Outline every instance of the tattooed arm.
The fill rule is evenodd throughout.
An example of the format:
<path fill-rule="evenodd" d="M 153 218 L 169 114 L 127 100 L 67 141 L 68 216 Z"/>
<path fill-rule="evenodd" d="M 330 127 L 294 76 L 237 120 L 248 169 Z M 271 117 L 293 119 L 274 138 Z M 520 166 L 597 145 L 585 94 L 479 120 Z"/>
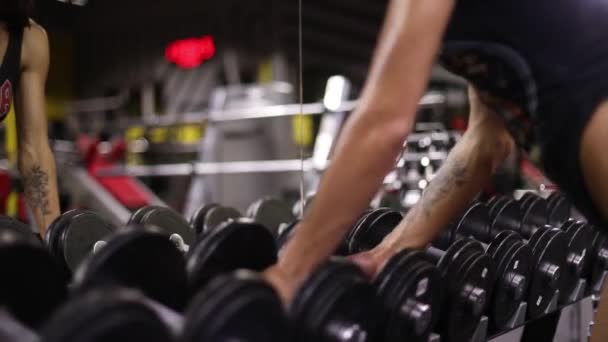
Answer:
<path fill-rule="evenodd" d="M 49 64 L 49 49 L 47 35 L 41 27 L 34 24 L 30 28 L 25 28 L 22 53 L 22 70 L 19 90 L 16 103 L 16 113 L 18 132 L 18 165 L 23 181 L 27 203 L 32 211 L 40 234 L 44 233 L 53 219 L 59 215 L 59 205 L 56 170 L 54 157 L 48 143 L 47 120 L 45 108 L 45 85 Z"/>
<path fill-rule="evenodd" d="M 381 245 L 369 252 L 358 256 L 353 259 L 366 269 L 368 273 L 373 274 L 378 271 L 383 262 L 393 254 L 405 248 L 423 248 L 434 239 L 454 217 L 467 208 L 497 168 L 514 148 L 514 144 L 500 117 L 480 103 L 475 92 L 471 90 L 470 94 L 471 112 L 468 130 L 450 153 L 448 159 L 424 192 L 418 204 L 412 208 L 394 232 L 385 238 Z"/>

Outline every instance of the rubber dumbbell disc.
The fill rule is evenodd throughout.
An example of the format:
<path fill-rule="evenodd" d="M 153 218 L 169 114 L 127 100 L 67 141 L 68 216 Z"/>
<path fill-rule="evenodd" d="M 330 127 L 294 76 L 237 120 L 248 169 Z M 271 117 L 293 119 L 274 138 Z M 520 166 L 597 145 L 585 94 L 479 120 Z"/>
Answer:
<path fill-rule="evenodd" d="M 340 330 L 340 326 L 357 327 L 350 332 L 355 340 L 360 340 L 373 333 L 369 331 L 375 326 L 374 317 L 371 310 L 373 304 L 374 292 L 373 288 L 362 271 L 356 266 L 346 261 L 334 258 L 320 266 L 304 283 L 297 292 L 289 309 L 289 317 L 292 324 L 293 341 L 297 342 L 312 341 L 328 342 L 337 340 L 337 336 L 328 336 L 329 331 Z M 332 327 L 337 325 L 336 330 Z"/>
<path fill-rule="evenodd" d="M 533 276 L 528 297 L 528 312 L 530 316 L 534 318 L 544 314 L 550 303 L 556 290 L 560 289 L 562 285 L 563 266 L 565 265 L 566 253 L 566 239 L 562 232 L 553 232 L 547 229 L 533 248 L 534 263 Z M 560 267 L 559 274 L 555 279 L 554 284 L 548 283 L 544 275 L 543 265 L 547 264 L 556 265 Z"/>
<path fill-rule="evenodd" d="M 156 208 L 160 208 L 157 206 L 144 206 L 135 211 L 131 216 L 127 224 L 128 225 L 139 225 L 143 224 L 142 220 L 148 212 L 155 209 Z"/>
<path fill-rule="evenodd" d="M 219 275 L 229 273 L 239 269 L 245 269 L 253 271 L 261 271 L 277 262 L 277 247 L 273 236 L 265 227 L 253 222 L 238 220 L 224 223 L 208 234 L 193 248 L 187 254 L 187 270 L 190 293 L 194 293 L 208 284 L 210 280 Z"/>
<path fill-rule="evenodd" d="M 106 290 L 102 291 L 95 291 L 76 297 L 55 313 L 41 334 L 43 341 L 48 342 L 81 341 L 134 341 L 167 342 L 173 341 L 171 331 L 161 320 L 156 312 L 144 303 L 146 300 L 139 292 L 123 289 Z"/>
<path fill-rule="evenodd" d="M 491 300 L 492 313 L 490 317 L 492 324 L 496 330 L 502 330 L 506 329 L 510 320 L 517 310 L 521 301 L 525 301 L 531 276 L 531 268 L 533 260 L 532 252 L 529 246 L 522 241 L 514 242 L 503 258 L 497 269 L 495 286 Z"/>
<path fill-rule="evenodd" d="M 589 242 L 593 240 L 593 237 L 591 232 L 584 223 L 579 223 L 570 226 L 565 232 L 568 239 L 568 253 L 567 260 L 568 264 L 566 270 L 570 275 L 572 277 L 573 281 L 569 283 L 571 287 L 567 287 L 563 296 L 561 296 L 563 301 L 568 299 L 576 287 L 577 283 L 574 279 L 584 278 L 586 270 L 590 261 L 592 246 Z M 578 262 L 578 266 L 574 264 Z"/>
<path fill-rule="evenodd" d="M 486 249 L 486 253 L 495 261 L 500 259 L 497 254 L 500 250 L 502 252 L 499 253 L 504 255 L 513 242 L 521 241 L 521 237 L 516 233 L 512 231 L 503 231 L 496 236 L 488 245 Z"/>
<path fill-rule="evenodd" d="M 485 242 L 491 240 L 490 231 L 488 211 L 487 207 L 481 203 L 476 203 L 469 207 L 456 226 L 456 235 L 468 236 L 471 235 L 475 236 L 477 239 Z"/>
<path fill-rule="evenodd" d="M 358 232 L 363 232 L 368 230 L 370 225 L 381 215 L 386 212 L 392 211 L 388 208 L 379 208 L 368 212 L 370 213 L 365 212 L 359 219 L 354 226 L 346 236 L 345 242 L 348 247 L 348 253 L 350 254 L 352 250 L 354 250 L 355 246 L 358 242 L 356 241 L 356 237 L 365 235 Z"/>
<path fill-rule="evenodd" d="M 37 236 L 29 226 L 18 220 L 14 218 L 6 216 L 0 216 L 0 229 L 11 229 L 27 238 L 30 238 L 40 244 L 40 239 L 36 237 Z"/>
<path fill-rule="evenodd" d="M 487 295 L 483 297 L 476 311 L 472 313 L 463 299 L 461 291 L 470 286 L 470 287 L 483 290 L 487 294 L 490 289 L 493 277 L 492 262 L 488 255 L 482 254 L 470 255 L 463 262 L 467 265 L 462 273 L 457 276 L 457 280 L 454 284 L 450 295 L 448 312 L 441 316 L 446 319 L 442 321 L 442 325 L 447 333 L 446 338 L 451 341 L 466 341 L 471 339 L 489 301 Z"/>
<path fill-rule="evenodd" d="M 68 276 L 56 261 L 41 244 L 10 229 L 0 228 L 0 267 L 3 272 L 3 278 L 0 284 L 0 306 L 7 310 L 21 322 L 34 329 L 41 327 L 42 323 L 51 316 L 54 311 L 67 296 L 67 288 Z"/>
<path fill-rule="evenodd" d="M 558 193 L 554 193 L 549 196 L 547 200 L 548 208 L 548 213 L 549 223 L 553 225 L 558 225 L 562 224 L 567 221 L 570 217 L 570 205 L 566 199 Z"/>
<path fill-rule="evenodd" d="M 595 291 L 602 288 L 604 284 L 601 284 L 602 278 L 603 273 L 608 269 L 608 238 L 604 234 L 597 231 L 593 249 L 594 259 L 592 263 L 590 277 L 589 279 L 590 283 L 588 287 L 590 293 L 595 293 Z"/>
<path fill-rule="evenodd" d="M 365 223 L 361 224 L 350 236 L 349 245 L 349 253 L 354 254 L 372 249 L 382 242 L 385 236 L 389 235 L 401 221 L 403 217 L 400 212 L 389 210 L 380 213 L 372 218 L 368 217 L 364 222 L 370 222 L 369 224 Z"/>
<path fill-rule="evenodd" d="M 186 310 L 185 323 L 182 334 L 182 341 L 218 341 L 283 342 L 289 340 L 287 329 L 288 325 L 282 304 L 272 287 L 255 274 L 243 270 L 216 278 L 193 299 Z"/>
<path fill-rule="evenodd" d="M 504 196 L 495 196 L 490 199 L 486 204 L 488 208 L 488 212 L 490 217 L 495 217 L 497 213 L 497 210 L 501 208 L 506 202 L 510 201 L 510 199 Z"/>
<path fill-rule="evenodd" d="M 379 318 L 378 334 L 385 334 L 378 337 L 383 341 L 426 341 L 431 330 L 435 325 L 439 317 L 438 310 L 440 306 L 440 275 L 436 268 L 429 263 L 422 252 L 404 250 L 391 258 L 375 280 L 377 294 L 376 298 L 378 302 L 377 307 Z M 426 305 L 430 312 L 425 313 L 430 317 L 419 317 L 424 321 L 420 327 L 416 327 L 413 319 L 404 319 L 402 309 L 408 305 Z"/>
<path fill-rule="evenodd" d="M 205 204 L 198 208 L 192 215 L 189 222 L 192 228 L 195 232 L 197 236 L 203 235 L 204 230 L 205 218 L 210 209 L 217 207 L 220 204 L 212 203 L 208 203 L 210 204 Z"/>
<path fill-rule="evenodd" d="M 185 307 L 187 292 L 187 279 L 185 271 L 185 263 L 183 255 L 161 230 L 150 227 L 140 228 L 138 227 L 121 231 L 112 235 L 105 246 L 95 253 L 88 256 L 86 260 L 80 265 L 75 274 L 73 284 L 76 292 L 84 292 L 89 290 L 111 286 L 120 286 L 140 290 L 147 296 L 170 308 L 179 311 Z"/>
<path fill-rule="evenodd" d="M 511 230 L 520 233 L 521 231 L 521 211 L 518 204 L 514 201 L 505 198 L 502 202 L 497 203 L 491 215 L 491 222 L 490 224 L 493 234 L 503 230 Z"/>
<path fill-rule="evenodd" d="M 58 247 L 62 250 L 63 258 L 71 271 L 74 271 L 78 266 L 92 251 L 95 244 L 112 234 L 115 228 L 94 212 L 86 211 L 77 214 L 68 219 L 63 225 L 58 243 Z"/>
<path fill-rule="evenodd" d="M 216 229 L 224 223 L 233 220 L 235 220 L 242 217 L 241 213 L 237 210 L 231 207 L 217 206 L 209 210 L 205 218 L 204 233 L 210 232 Z"/>
<path fill-rule="evenodd" d="M 72 217 L 85 211 L 81 210 L 71 210 L 57 217 L 49 226 L 46 232 L 44 239 L 52 255 L 54 256 L 64 264 L 66 263 L 63 256 L 63 252 L 58 246 L 58 242 L 67 224 Z"/>
<path fill-rule="evenodd" d="M 193 246 L 195 239 L 195 235 L 187 221 L 178 213 L 171 208 L 163 207 L 156 207 L 147 211 L 140 221 L 140 224 L 144 226 L 154 226 L 158 228 L 166 234 L 169 235 L 177 234 L 181 237 L 186 245 Z"/>
<path fill-rule="evenodd" d="M 288 205 L 284 202 L 280 200 L 272 198 L 265 198 L 260 200 L 252 212 L 250 217 L 256 222 L 264 226 L 268 229 L 276 236 L 278 235 L 278 229 L 281 224 L 291 222 L 295 219 Z"/>

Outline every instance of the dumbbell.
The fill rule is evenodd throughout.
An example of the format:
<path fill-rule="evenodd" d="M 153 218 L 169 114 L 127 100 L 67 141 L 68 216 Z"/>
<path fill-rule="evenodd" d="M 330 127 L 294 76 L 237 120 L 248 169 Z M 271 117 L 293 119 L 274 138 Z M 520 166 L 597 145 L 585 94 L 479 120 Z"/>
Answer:
<path fill-rule="evenodd" d="M 569 236 L 558 229 L 546 224 L 546 206 L 528 196 L 517 202 L 505 197 L 497 197 L 490 200 L 488 204 L 493 230 L 514 230 L 528 240 L 528 244 L 532 249 L 534 259 L 533 270 L 533 277 L 529 292 L 529 299 L 533 301 L 533 305 L 528 305 L 529 316 L 533 318 L 545 313 L 551 304 L 553 295 L 549 295 L 551 291 L 559 290 L 559 295 L 560 302 L 565 302 L 570 293 L 570 289 L 577 284 L 582 265 L 578 263 L 576 258 L 570 258 L 569 255 L 581 253 L 578 251 L 569 249 Z"/>
<path fill-rule="evenodd" d="M 314 201 L 315 197 L 315 193 L 310 193 L 306 195 L 304 199 L 301 199 L 297 201 L 294 205 L 292 209 L 292 213 L 294 217 L 299 218 L 301 218 L 308 210 L 311 206 Z M 302 213 L 302 209 L 304 210 Z"/>
<path fill-rule="evenodd" d="M 283 306 L 274 289 L 257 275 L 247 271 L 239 271 L 223 275 L 216 278 L 193 298 L 185 314 L 185 322 L 178 342 L 216 341 L 221 342 L 236 341 L 259 342 L 281 342 L 290 341 L 286 314 L 283 310 Z"/>
<path fill-rule="evenodd" d="M 378 335 L 371 340 L 378 341 L 416 341 L 425 342 L 429 340 L 429 336 L 435 327 L 439 317 L 441 301 L 441 280 L 439 272 L 427 258 L 423 251 L 403 250 L 389 259 L 374 281 L 376 292 L 374 310 L 377 322 L 377 326 L 374 330 Z"/>
<path fill-rule="evenodd" d="M 590 261 L 590 254 L 588 250 L 589 243 L 592 238 L 589 230 L 584 225 L 572 225 L 567 222 L 562 222 L 565 215 L 569 213 L 569 207 L 559 195 L 553 195 L 550 202 L 532 193 L 526 193 L 517 203 L 520 207 L 523 213 L 521 225 L 521 230 L 525 232 L 533 231 L 536 225 L 544 224 L 548 227 L 559 228 L 565 237 L 567 246 L 565 249 L 566 253 L 564 266 L 561 272 L 559 302 L 565 304 L 571 301 L 573 292 L 576 288 L 586 266 Z M 509 200 L 502 199 L 497 202 L 495 211 L 500 211 L 501 207 L 514 206 Z M 559 224 L 557 227 L 547 225 L 549 221 Z"/>
<path fill-rule="evenodd" d="M 0 340 L 5 341 L 37 342 L 41 340 L 47 342 L 90 341 L 114 341 L 119 342 L 136 341 L 169 342 L 173 340 L 169 329 L 160 319 L 155 312 L 146 305 L 142 295 L 132 290 L 116 289 L 112 291 L 93 291 L 71 299 L 52 315 L 41 330 L 40 334 L 25 326 L 9 313 L 0 310 Z"/>
<path fill-rule="evenodd" d="M 532 277 L 531 273 L 533 261 L 532 250 L 517 233 L 508 230 L 504 231 L 491 229 L 489 216 L 487 207 L 481 203 L 475 203 L 457 220 L 450 227 L 435 244 L 440 248 L 448 248 L 455 241 L 464 237 L 472 237 L 485 244 L 486 252 L 492 259 L 496 267 L 496 274 L 490 295 L 489 316 L 493 331 L 500 331 L 506 329 L 510 320 L 516 312 L 521 302 L 526 301 L 533 305 L 538 299 L 537 297 L 531 298 L 526 298 L 527 290 Z"/>
<path fill-rule="evenodd" d="M 270 197 L 264 197 L 251 204 L 247 210 L 247 217 L 251 218 L 254 221 L 264 226 L 272 232 L 274 236 L 278 236 L 278 231 L 281 224 L 289 223 L 295 220 L 295 216 L 293 215 L 292 210 L 284 201 Z"/>
<path fill-rule="evenodd" d="M 210 296 L 206 286 L 214 287 L 212 280 L 223 274 L 228 274 L 234 270 L 245 268 L 258 271 L 266 268 L 276 262 L 276 250 L 273 237 L 265 228 L 258 224 L 241 220 L 229 221 L 203 235 L 197 244 L 188 249 L 186 256 L 187 261 L 186 266 L 177 264 L 184 261 L 183 255 L 167 237 L 160 225 L 171 222 L 173 230 L 177 224 L 185 224 L 175 220 L 157 220 L 155 225 L 135 228 L 114 234 L 119 237 L 109 239 L 106 245 L 96 253 L 92 254 L 82 264 L 76 273 L 74 288 L 78 290 L 103 287 L 108 282 L 141 289 L 154 301 L 159 301 L 154 307 L 167 316 L 166 322 L 180 316 L 174 312 L 182 307 L 167 302 L 166 298 L 172 295 L 178 297 L 194 297 L 192 302 L 198 304 L 187 311 L 184 332 L 190 338 L 210 334 L 225 334 L 231 325 L 220 327 L 210 319 L 220 319 L 227 324 L 242 320 L 241 315 L 246 317 L 256 312 L 261 313 L 276 312 L 276 306 L 258 307 L 260 303 L 268 300 L 268 289 L 260 293 L 258 282 L 252 280 L 252 276 L 235 275 L 223 280 L 217 290 Z M 254 322 L 269 325 L 265 319 L 277 315 L 267 316 L 262 315 Z M 204 305 L 200 296 L 209 300 L 216 299 L 219 301 Z M 155 235 L 155 250 L 151 250 L 151 234 Z M 256 330 L 251 327 L 241 332 L 255 334 Z M 264 336 L 268 337 L 276 333 L 263 330 Z M 140 264 L 140 269 L 133 269 L 135 264 Z M 170 270 L 174 270 L 174 276 L 166 273 Z M 146 244 L 135 245 L 136 240 Z M 226 309 L 223 314 L 217 307 Z M 198 294 L 202 288 L 205 295 Z M 192 320 L 198 324 L 188 324 Z M 175 230 L 182 231 L 185 226 Z M 212 308 L 216 308 L 214 312 L 209 312 Z M 280 328 L 278 319 L 276 328 Z M 161 228 L 155 232 L 154 227 Z M 156 255 L 148 256 L 151 252 Z M 259 341 L 265 340 L 261 336 Z"/>
<path fill-rule="evenodd" d="M 480 243 L 469 240 L 458 240 L 445 251 L 432 247 L 427 250 L 428 257 L 437 267 L 441 275 L 442 283 L 451 285 L 442 292 L 441 301 L 440 330 L 442 338 L 451 341 L 463 341 L 471 338 L 487 306 L 495 269 L 491 259 L 484 254 L 484 250 Z M 345 239 L 351 253 L 356 253 L 371 249 L 381 242 L 397 225 L 401 220 L 401 214 L 387 209 L 379 209 L 366 212 Z"/>
<path fill-rule="evenodd" d="M 583 267 L 581 277 L 587 280 L 587 285 L 586 294 L 600 294 L 603 284 L 603 274 L 608 271 L 608 241 L 604 233 L 600 231 L 595 227 L 587 223 L 570 219 L 561 228 L 572 231 L 577 233 L 583 231 L 583 235 L 588 235 L 584 240 L 584 247 L 587 253 L 583 255 L 582 261 Z"/>
<path fill-rule="evenodd" d="M 203 205 L 193 213 L 190 219 L 190 224 L 198 237 L 216 228 L 221 224 L 229 220 L 242 217 L 241 213 L 238 210 L 231 207 L 227 207 L 214 203 L 212 203 Z"/>
<path fill-rule="evenodd" d="M 19 321 L 31 328 L 37 329 L 67 297 L 67 290 L 68 276 L 49 253 L 38 238 L 34 237 L 28 227 L 15 220 L 3 217 L 0 221 L 0 268 L 3 272 L 3 276 L 0 282 L 0 306 Z"/>
<path fill-rule="evenodd" d="M 368 340 L 368 336 L 373 335 L 371 330 L 375 325 L 373 321 L 375 317 L 371 311 L 374 292 L 373 288 L 362 271 L 356 266 L 342 259 L 334 258 L 324 263 L 313 272 L 304 282 L 296 293 L 292 302 L 288 309 L 288 314 L 292 335 L 292 341 L 297 342 L 317 341 L 322 342 L 361 341 Z"/>
<path fill-rule="evenodd" d="M 451 341 L 469 341 L 474 335 L 477 327 L 487 307 L 495 272 L 495 267 L 490 257 L 486 255 L 483 246 L 479 242 L 469 239 L 462 239 L 455 242 L 445 251 L 430 246 L 426 251 L 427 256 L 435 263 L 441 275 L 442 283 L 446 285 L 442 297 L 442 312 L 440 316 L 439 324 L 442 340 Z"/>

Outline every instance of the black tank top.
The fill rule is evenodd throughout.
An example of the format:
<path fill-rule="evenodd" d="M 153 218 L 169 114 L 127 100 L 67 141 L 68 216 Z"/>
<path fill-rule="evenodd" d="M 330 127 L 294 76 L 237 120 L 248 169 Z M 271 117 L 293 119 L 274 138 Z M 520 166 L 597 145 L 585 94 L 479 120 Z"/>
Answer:
<path fill-rule="evenodd" d="M 478 88 L 500 98 L 511 101 L 523 109 L 523 113 L 503 113 L 511 131 L 520 145 L 528 146 L 533 126 L 544 125 L 543 129 L 557 130 L 558 120 L 552 120 L 549 112 L 554 112 L 560 103 L 580 92 L 606 86 L 608 78 L 608 0 L 458 0 L 447 29 L 440 61 L 449 70 L 467 79 Z"/>
<path fill-rule="evenodd" d="M 4 119 L 9 112 L 14 98 L 18 88 L 21 70 L 21 54 L 23 35 L 23 29 L 19 30 L 11 30 L 9 33 L 9 41 L 4 58 L 1 62 L 0 67 L 0 121 Z"/>

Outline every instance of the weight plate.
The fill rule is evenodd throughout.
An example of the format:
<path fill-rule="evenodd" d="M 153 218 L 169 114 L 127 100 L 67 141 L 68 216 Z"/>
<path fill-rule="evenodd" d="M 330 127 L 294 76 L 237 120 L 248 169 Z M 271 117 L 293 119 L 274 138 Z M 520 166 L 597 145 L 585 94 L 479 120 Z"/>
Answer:
<path fill-rule="evenodd" d="M 0 268 L 2 272 L 2 281 L 0 281 L 0 307 L 4 308 L 21 322 L 34 329 L 39 328 L 44 321 L 49 318 L 54 311 L 67 296 L 67 288 L 68 276 L 56 261 L 43 246 L 16 232 L 7 229 L 0 231 Z"/>
<path fill-rule="evenodd" d="M 549 223 L 553 225 L 558 226 L 562 224 L 567 221 L 570 217 L 570 212 L 571 210 L 569 202 L 562 196 L 558 193 L 554 193 L 549 196 L 547 200 L 548 208 L 548 219 Z"/>
<path fill-rule="evenodd" d="M 512 231 L 503 231 L 496 236 L 491 242 L 486 249 L 486 254 L 488 254 L 491 258 L 497 262 L 501 259 L 500 255 L 504 255 L 506 251 L 514 242 L 521 241 L 521 237 L 516 233 Z"/>
<path fill-rule="evenodd" d="M 513 201 L 509 198 L 505 196 L 495 196 L 487 202 L 487 206 L 489 209 L 489 216 L 491 217 L 495 217 L 496 215 L 496 211 L 500 208 L 507 202 L 511 202 Z"/>
<path fill-rule="evenodd" d="M 471 240 L 465 239 L 459 239 L 452 244 L 444 253 L 444 254 L 436 263 L 437 268 L 441 274 L 442 280 L 447 281 L 448 279 L 448 267 L 452 260 L 456 258 L 461 251 L 462 247 L 466 245 Z"/>
<path fill-rule="evenodd" d="M 189 288 L 192 294 L 207 284 L 210 280 L 219 275 L 228 273 L 240 269 L 245 269 L 255 271 L 261 271 L 277 262 L 277 253 L 276 244 L 273 236 L 265 227 L 253 222 L 240 220 L 225 223 L 208 234 L 192 249 L 187 253 L 187 268 Z"/>
<path fill-rule="evenodd" d="M 289 340 L 287 319 L 281 302 L 272 287 L 258 276 L 250 272 L 240 271 L 216 278 L 197 295 L 191 302 L 185 314 L 185 324 L 180 341 L 236 341 L 259 342 L 283 342 Z"/>
<path fill-rule="evenodd" d="M 144 206 L 135 211 L 131 216 L 127 224 L 128 225 L 141 225 L 143 219 L 148 212 L 155 209 L 159 207 L 155 206 Z"/>
<path fill-rule="evenodd" d="M 544 235 L 546 233 L 550 230 L 546 227 L 541 227 L 536 230 L 532 235 L 532 236 L 528 241 L 528 243 L 532 249 L 534 255 L 538 254 L 536 247 L 537 247 L 538 243 Z"/>
<path fill-rule="evenodd" d="M 531 202 L 531 201 L 535 200 L 540 197 L 539 196 L 531 192 L 526 192 L 518 201 L 522 210 L 523 211 L 527 210 L 529 205 Z"/>
<path fill-rule="evenodd" d="M 368 230 L 369 227 L 374 220 L 384 213 L 392 210 L 385 208 L 379 208 L 374 210 L 366 211 L 363 214 L 356 222 L 352 229 L 350 230 L 345 239 L 345 244 L 348 248 L 349 254 L 351 249 L 351 244 L 353 241 L 355 236 L 361 236 L 358 230 L 364 231 Z"/>
<path fill-rule="evenodd" d="M 49 226 L 45 235 L 44 239 L 48 247 L 51 254 L 63 263 L 66 263 L 63 256 L 63 252 L 58 246 L 58 241 L 59 241 L 67 222 L 74 216 L 85 211 L 81 210 L 71 210 L 57 217 Z"/>
<path fill-rule="evenodd" d="M 93 291 L 82 296 L 75 297 L 53 315 L 41 334 L 42 340 L 46 342 L 85 341 L 114 341 L 119 342 L 130 341 L 168 342 L 173 341 L 170 331 L 151 308 L 144 304 L 145 298 L 137 292 L 123 289 L 114 289 L 107 291 Z"/>
<path fill-rule="evenodd" d="M 182 310 L 186 302 L 187 288 L 187 280 L 183 255 L 167 237 L 165 233 L 151 227 L 146 228 L 128 229 L 115 234 L 107 240 L 107 244 L 96 253 L 91 255 L 80 265 L 75 274 L 73 284 L 76 291 L 81 292 L 97 288 L 111 286 L 119 286 L 141 290 L 145 295 L 174 310 Z"/>
<path fill-rule="evenodd" d="M 491 259 L 487 255 L 481 254 L 469 255 L 466 261 L 465 271 L 458 275 L 457 281 L 450 286 L 447 304 L 442 311 L 440 322 L 440 326 L 448 341 L 470 341 L 488 304 L 487 294 L 490 289 L 493 276 L 493 267 Z M 485 294 L 478 294 L 478 296 L 473 296 L 473 292 L 465 290 L 469 288 L 482 290 Z M 469 297 L 477 297 L 477 302 L 473 306 L 466 298 Z"/>
<path fill-rule="evenodd" d="M 492 293 L 490 305 L 491 309 L 490 320 L 495 331 L 501 331 L 508 328 L 507 324 L 517 310 L 521 302 L 526 300 L 527 289 L 531 278 L 531 268 L 533 261 L 531 248 L 521 240 L 513 244 L 502 260 L 496 271 L 496 281 Z"/>
<path fill-rule="evenodd" d="M 579 223 L 584 224 L 584 223 L 573 219 L 569 219 L 562 224 L 558 226 L 563 231 L 568 231 L 569 228 Z"/>
<path fill-rule="evenodd" d="M 374 289 L 367 280 L 365 274 L 356 266 L 345 261 L 334 258 L 320 266 L 304 283 L 297 292 L 288 311 L 292 325 L 293 341 L 300 342 L 318 341 L 325 342 L 340 340 L 339 336 L 347 332 L 354 341 L 364 340 L 368 336 L 374 336 L 372 329 L 376 326 L 372 312 L 374 295 Z"/>
<path fill-rule="evenodd" d="M 163 207 L 156 207 L 147 211 L 140 221 L 140 224 L 144 226 L 154 226 L 160 229 L 166 234 L 169 235 L 177 234 L 181 237 L 186 245 L 193 246 L 195 239 L 195 235 L 187 221 L 178 213 L 171 208 Z"/>
<path fill-rule="evenodd" d="M 564 267 L 564 285 L 562 289 L 560 289 L 560 303 L 568 303 L 573 292 L 578 284 L 578 280 L 583 277 L 583 272 L 588 259 L 589 254 L 588 249 L 590 249 L 589 243 L 592 239 L 590 232 L 585 228 L 584 224 L 574 224 L 569 227 L 565 233 L 567 240 L 567 250 L 566 263 Z"/>
<path fill-rule="evenodd" d="M 242 217 L 241 213 L 237 210 L 233 208 L 229 207 L 218 206 L 210 209 L 205 218 L 204 233 L 210 232 L 216 229 L 221 225 L 226 222 L 237 219 Z"/>
<path fill-rule="evenodd" d="M 397 291 L 392 295 L 392 302 L 387 298 L 385 302 L 392 305 L 385 307 L 390 311 L 386 321 L 387 323 L 384 341 L 428 341 L 429 336 L 439 317 L 440 297 L 440 277 L 438 272 L 434 266 L 427 262 L 422 261 L 410 266 L 412 269 L 406 282 L 393 290 Z"/>
<path fill-rule="evenodd" d="M 260 200 L 252 212 L 250 217 L 256 222 L 264 226 L 272 232 L 276 237 L 278 234 L 278 229 L 281 224 L 291 222 L 295 219 L 288 205 L 284 202 L 280 200 L 272 198 L 265 198 Z"/>
<path fill-rule="evenodd" d="M 503 230 L 511 230 L 521 234 L 521 211 L 517 202 L 505 198 L 504 200 L 496 204 L 491 215 L 490 224 L 492 234 L 494 235 Z"/>
<path fill-rule="evenodd" d="M 365 219 L 365 223 L 361 224 L 349 237 L 348 245 L 350 254 L 354 254 L 372 249 L 382 242 L 383 239 L 394 230 L 404 217 L 397 211 L 388 210 L 369 217 Z"/>
<path fill-rule="evenodd" d="M 451 265 L 449 265 L 450 270 L 449 275 L 450 281 L 456 281 L 462 274 L 468 265 L 467 260 L 472 256 L 476 256 L 480 254 L 485 254 L 485 249 L 481 243 L 473 239 L 469 239 L 469 240 L 462 248 L 460 254 L 459 259 L 453 261 Z"/>
<path fill-rule="evenodd" d="M 74 271 L 77 267 L 92 251 L 93 247 L 97 242 L 101 241 L 111 235 L 114 229 L 110 224 L 94 212 L 84 211 L 73 216 L 64 222 L 57 245 L 62 251 L 63 258 L 69 270 Z"/>
<path fill-rule="evenodd" d="M 547 225 L 547 205 L 545 200 L 539 197 L 535 196 L 535 198 L 530 198 L 525 204 L 525 209 L 522 210 L 522 217 L 521 224 L 523 229 L 528 230 L 532 230 L 536 227 L 541 227 Z"/>
<path fill-rule="evenodd" d="M 480 241 L 487 242 L 491 241 L 490 232 L 490 228 L 488 225 L 489 219 L 487 207 L 481 203 L 476 203 L 468 209 L 457 224 L 455 234 L 463 236 L 473 236 Z"/>
<path fill-rule="evenodd" d="M 197 236 L 203 235 L 205 223 L 205 218 L 209 211 L 211 209 L 219 206 L 219 204 L 213 203 L 209 203 L 211 204 L 206 204 L 197 209 L 192 215 L 190 221 L 191 226 L 194 230 Z"/>
<path fill-rule="evenodd" d="M 535 318 L 545 313 L 555 293 L 562 285 L 563 266 L 565 265 L 566 251 L 566 239 L 563 233 L 557 230 L 553 232 L 550 230 L 545 230 L 533 250 L 533 256 L 534 260 L 533 267 L 533 275 L 528 296 L 528 313 L 531 318 Z M 559 267 L 558 273 L 552 281 L 547 278 L 546 271 L 548 264 Z M 554 233 L 559 232 L 559 234 Z"/>

